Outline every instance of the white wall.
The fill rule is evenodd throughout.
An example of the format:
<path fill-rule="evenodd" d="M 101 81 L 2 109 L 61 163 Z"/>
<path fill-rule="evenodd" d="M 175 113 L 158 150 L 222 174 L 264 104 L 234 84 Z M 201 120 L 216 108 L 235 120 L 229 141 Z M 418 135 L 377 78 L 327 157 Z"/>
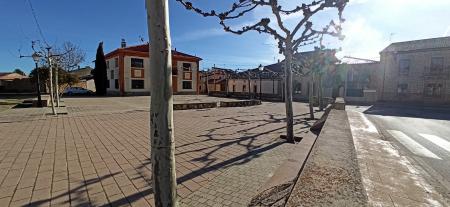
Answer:
<path fill-rule="evenodd" d="M 109 82 L 109 88 L 107 88 L 107 91 L 116 92 L 120 91 L 118 90 L 120 89 L 116 89 L 114 83 L 115 85 L 115 79 L 119 79 L 119 67 L 115 67 L 115 63 L 114 62 L 115 58 L 118 58 L 118 56 L 117 56 L 106 60 L 107 68 L 107 79 Z M 114 73 L 114 79 L 111 79 L 111 75 L 110 74 L 112 70 Z"/>
<path fill-rule="evenodd" d="M 233 85 L 235 85 L 235 92 L 245 92 L 248 93 L 249 87 L 251 93 L 254 93 L 254 87 L 256 84 L 257 88 L 257 93 L 259 93 L 260 92 L 260 88 L 262 84 L 261 93 L 266 94 L 278 94 L 279 86 L 279 80 L 264 80 L 266 79 L 261 80 L 261 84 L 260 83 L 259 79 L 253 79 L 250 81 L 250 88 L 248 82 L 248 79 L 230 79 L 228 82 L 228 86 L 229 92 L 233 92 Z M 246 90 L 244 91 L 243 90 L 243 85 L 246 85 Z"/>

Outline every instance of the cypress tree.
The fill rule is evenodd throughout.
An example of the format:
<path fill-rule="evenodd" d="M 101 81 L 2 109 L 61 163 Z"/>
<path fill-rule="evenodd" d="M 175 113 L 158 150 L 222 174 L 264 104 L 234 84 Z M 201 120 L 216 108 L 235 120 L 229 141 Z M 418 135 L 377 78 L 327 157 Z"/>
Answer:
<path fill-rule="evenodd" d="M 97 50 L 95 64 L 95 70 L 93 74 L 96 88 L 96 94 L 100 96 L 106 95 L 107 90 L 106 92 L 107 77 L 106 62 L 103 50 L 103 42 L 100 42 Z"/>

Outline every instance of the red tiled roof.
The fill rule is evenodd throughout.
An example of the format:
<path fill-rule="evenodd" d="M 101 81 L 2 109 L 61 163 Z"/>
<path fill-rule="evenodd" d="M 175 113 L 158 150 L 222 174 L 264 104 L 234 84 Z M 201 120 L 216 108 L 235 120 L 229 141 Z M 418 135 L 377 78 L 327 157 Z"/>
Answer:
<path fill-rule="evenodd" d="M 148 53 L 149 49 L 149 45 L 148 43 L 146 44 L 137 45 L 133 46 L 129 46 L 124 48 L 119 48 L 105 55 L 106 56 L 107 56 L 120 50 L 123 51 L 143 52 Z M 181 52 L 174 50 L 172 50 L 172 55 L 181 56 L 198 59 L 199 60 L 203 60 L 199 57 L 191 55 Z"/>

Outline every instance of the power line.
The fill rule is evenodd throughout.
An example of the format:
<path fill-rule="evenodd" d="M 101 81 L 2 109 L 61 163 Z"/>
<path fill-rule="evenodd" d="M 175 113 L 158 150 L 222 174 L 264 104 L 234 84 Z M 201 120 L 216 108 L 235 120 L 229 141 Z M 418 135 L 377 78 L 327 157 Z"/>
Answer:
<path fill-rule="evenodd" d="M 44 43 L 48 46 L 49 46 L 45 38 L 40 25 L 38 21 L 36 13 L 33 6 L 31 2 L 31 0 L 27 0 L 27 2 L 28 2 L 33 16 L 40 35 Z"/>

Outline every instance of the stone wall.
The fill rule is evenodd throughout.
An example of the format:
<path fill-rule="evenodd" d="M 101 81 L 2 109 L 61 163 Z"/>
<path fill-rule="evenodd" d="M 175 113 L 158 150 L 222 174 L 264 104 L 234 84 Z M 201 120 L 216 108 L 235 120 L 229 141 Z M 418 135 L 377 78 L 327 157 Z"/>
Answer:
<path fill-rule="evenodd" d="M 412 102 L 431 103 L 450 103 L 450 48 L 443 49 L 437 49 L 407 52 L 389 53 L 381 53 L 381 70 L 385 70 L 384 81 L 384 87 L 381 87 L 380 99 L 384 101 Z M 428 97 L 425 93 L 425 87 L 429 84 L 442 84 L 441 96 L 437 97 Z M 433 57 L 444 57 L 444 69 L 440 72 L 431 72 L 431 61 Z M 401 73 L 399 63 L 403 60 L 410 60 L 409 73 Z M 399 84 L 407 84 L 408 86 L 405 94 L 401 95 L 398 90 Z"/>

